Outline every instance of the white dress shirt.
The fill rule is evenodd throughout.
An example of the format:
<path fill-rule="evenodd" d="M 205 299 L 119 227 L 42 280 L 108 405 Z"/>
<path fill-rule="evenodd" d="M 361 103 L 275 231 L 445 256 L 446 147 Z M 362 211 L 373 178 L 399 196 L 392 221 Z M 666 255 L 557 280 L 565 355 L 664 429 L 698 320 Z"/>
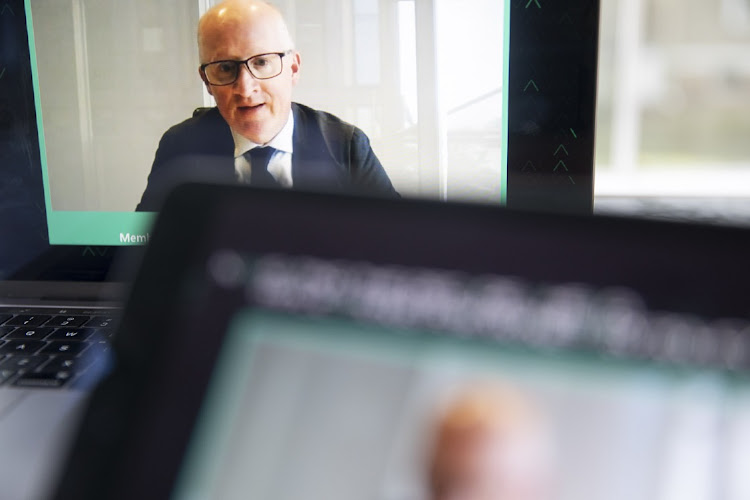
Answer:
<path fill-rule="evenodd" d="M 253 148 L 258 147 L 270 146 L 276 150 L 269 160 L 267 170 L 283 188 L 293 188 L 292 171 L 293 137 L 294 125 L 294 118 L 293 113 L 290 109 L 288 120 L 280 132 L 268 143 L 259 145 L 232 130 L 231 130 L 235 145 L 234 157 L 235 171 L 240 182 L 249 183 L 252 173 L 252 166 L 244 155 Z"/>

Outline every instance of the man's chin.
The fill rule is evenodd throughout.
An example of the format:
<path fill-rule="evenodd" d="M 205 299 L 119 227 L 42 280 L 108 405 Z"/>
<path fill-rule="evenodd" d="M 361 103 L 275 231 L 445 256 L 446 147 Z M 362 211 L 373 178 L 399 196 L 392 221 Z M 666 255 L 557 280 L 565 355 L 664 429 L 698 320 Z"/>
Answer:
<path fill-rule="evenodd" d="M 232 127 L 235 131 L 247 139 L 257 144 L 265 144 L 271 140 L 276 135 L 270 129 L 270 123 L 259 124 L 257 123 L 243 123 L 241 122 Z"/>

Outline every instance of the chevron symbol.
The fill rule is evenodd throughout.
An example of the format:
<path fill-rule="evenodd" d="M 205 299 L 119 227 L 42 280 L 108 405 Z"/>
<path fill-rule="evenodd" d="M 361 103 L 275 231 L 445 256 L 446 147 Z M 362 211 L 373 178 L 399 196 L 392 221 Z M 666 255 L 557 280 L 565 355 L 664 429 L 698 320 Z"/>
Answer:
<path fill-rule="evenodd" d="M 527 9 L 533 4 L 531 3 L 536 4 L 536 6 L 540 9 L 542 8 L 538 0 L 529 0 L 525 8 Z"/>
<path fill-rule="evenodd" d="M 0 16 L 3 15 L 4 15 L 9 12 L 11 15 L 15 16 L 15 14 L 13 10 L 8 3 L 5 3 L 5 4 L 0 12 Z"/>
<path fill-rule="evenodd" d="M 523 91 L 526 92 L 529 88 L 531 85 L 538 93 L 539 91 L 540 90 L 532 78 L 527 84 L 525 87 Z"/>
<path fill-rule="evenodd" d="M 562 166 L 565 171 L 567 172 L 569 171 L 564 161 L 560 160 L 557 164 L 553 170 L 553 172 L 555 172 Z"/>
<path fill-rule="evenodd" d="M 557 156 L 560 152 L 561 150 L 566 154 L 564 155 L 569 156 L 569 152 L 568 151 L 563 144 L 560 144 L 560 145 L 555 152 L 553 156 Z"/>
<path fill-rule="evenodd" d="M 526 171 L 530 168 L 532 171 L 536 171 L 537 170 L 534 164 L 529 160 L 522 169 L 522 171 Z"/>
<path fill-rule="evenodd" d="M 108 251 L 107 247 L 94 247 L 88 246 L 83 250 L 82 255 L 84 257 L 88 256 L 93 257 L 103 257 L 107 255 Z"/>

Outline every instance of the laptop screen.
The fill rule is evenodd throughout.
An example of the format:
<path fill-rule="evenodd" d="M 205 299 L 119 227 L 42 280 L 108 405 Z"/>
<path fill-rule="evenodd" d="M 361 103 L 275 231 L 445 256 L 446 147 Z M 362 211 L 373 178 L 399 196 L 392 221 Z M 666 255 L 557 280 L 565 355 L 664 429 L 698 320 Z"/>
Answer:
<path fill-rule="evenodd" d="M 379 2 L 364 0 L 349 1 L 345 10 L 299 1 L 277 3 L 301 58 L 300 78 L 292 100 L 332 114 L 362 130 L 395 189 L 403 196 L 424 196 L 450 200 L 468 199 L 496 203 L 512 203 L 513 191 L 547 182 L 564 198 L 570 191 L 570 207 L 591 205 L 591 170 L 598 3 L 588 0 L 559 5 L 489 0 L 467 4 L 455 0 Z M 198 73 L 199 60 L 195 33 L 200 16 L 216 2 L 192 0 L 149 3 L 27 0 L 8 4 L 2 20 L 26 31 L 27 55 L 20 43 L 16 57 L 28 57 L 29 66 L 9 67 L 5 77 L 23 80 L 26 90 L 12 105 L 24 109 L 29 127 L 21 140 L 39 174 L 25 184 L 38 210 L 43 207 L 42 234 L 51 246 L 84 245 L 118 246 L 148 243 L 153 212 L 135 212 L 144 195 L 163 133 L 193 115 L 195 109 L 215 106 Z M 508 148 L 514 134 L 526 139 L 515 141 L 517 152 Z M 540 64 L 551 57 L 560 68 Z M 512 176 L 531 176 L 513 185 Z M 574 78 L 562 74 L 574 67 Z"/>
<path fill-rule="evenodd" d="M 350 12 L 343 11 L 330 15 L 306 2 L 296 2 L 295 9 L 286 8 L 295 45 L 302 57 L 299 84 L 292 97 L 295 101 L 332 113 L 363 130 L 396 189 L 404 195 L 416 194 L 473 198 L 501 202 L 505 199 L 507 103 L 509 1 L 487 0 L 468 9 L 456 1 L 435 2 L 431 12 L 417 12 L 416 2 L 399 2 L 387 14 L 377 2 L 353 1 Z M 195 32 L 200 14 L 199 1 L 177 2 L 183 12 L 175 19 L 173 4 L 143 5 L 118 2 L 76 2 L 63 6 L 53 2 L 27 1 L 27 8 L 39 126 L 50 242 L 54 244 L 115 245 L 147 243 L 151 214 L 134 212 L 143 197 L 159 140 L 168 128 L 190 117 L 196 107 L 215 105 L 213 99 L 203 94 Z M 468 160 L 475 164 L 473 171 L 449 168 Z M 452 36 L 462 40 L 460 44 L 447 43 Z M 432 16 L 434 21 L 428 24 L 419 16 Z M 429 44 L 427 50 L 418 46 L 423 40 Z"/>
<path fill-rule="evenodd" d="M 209 261 L 207 273 L 225 287 L 240 275 L 246 276 L 245 295 L 256 306 L 238 310 L 230 322 L 172 499 L 217 498 L 347 499 L 352 498 L 417 499 L 568 499 L 629 498 L 671 499 L 748 498 L 750 483 L 745 469 L 750 456 L 750 384 L 744 371 L 750 362 L 749 323 L 650 310 L 633 290 L 573 284 L 541 285 L 515 278 L 283 256 L 243 259 L 233 252 L 219 251 Z"/>

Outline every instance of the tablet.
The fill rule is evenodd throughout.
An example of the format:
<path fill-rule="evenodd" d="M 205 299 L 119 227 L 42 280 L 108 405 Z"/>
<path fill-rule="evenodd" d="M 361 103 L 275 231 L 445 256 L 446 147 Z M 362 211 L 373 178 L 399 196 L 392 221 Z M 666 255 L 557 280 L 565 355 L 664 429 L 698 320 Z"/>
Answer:
<path fill-rule="evenodd" d="M 730 498 L 742 498 L 750 486 L 745 472 L 750 409 L 750 320 L 746 307 L 750 272 L 744 262 L 750 247 L 750 233 L 739 229 L 601 217 L 523 213 L 491 206 L 343 197 L 231 187 L 183 186 L 165 206 L 133 287 L 115 343 L 116 363 L 111 374 L 95 392 L 64 470 L 58 498 L 256 498 L 260 499 L 439 498 L 459 492 L 499 496 L 522 491 L 520 498 L 603 498 L 616 487 L 635 499 L 690 494 L 692 498 L 711 499 L 719 488 Z"/>

